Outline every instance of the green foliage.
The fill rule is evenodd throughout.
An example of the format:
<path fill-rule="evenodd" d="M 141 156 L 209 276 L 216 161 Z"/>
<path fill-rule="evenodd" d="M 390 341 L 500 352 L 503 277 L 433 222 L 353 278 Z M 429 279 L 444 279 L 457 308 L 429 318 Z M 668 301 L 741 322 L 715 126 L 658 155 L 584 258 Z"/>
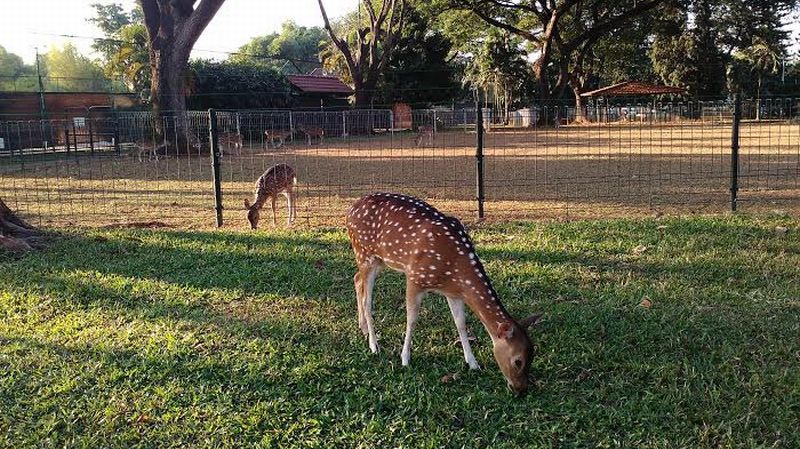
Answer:
<path fill-rule="evenodd" d="M 41 56 L 42 64 L 42 70 L 46 75 L 45 91 L 107 91 L 112 88 L 112 84 L 104 75 L 102 69 L 89 58 L 79 53 L 76 47 L 70 43 L 66 43 L 63 47 L 51 47 L 48 52 Z"/>
<path fill-rule="evenodd" d="M 399 101 L 422 107 L 450 102 L 465 96 L 459 84 L 460 67 L 452 62 L 452 44 L 441 31 L 431 29 L 431 22 L 414 8 L 408 7 L 406 14 L 406 20 L 402 35 L 390 57 L 382 79 L 376 101 L 382 104 L 389 104 Z"/>
<path fill-rule="evenodd" d="M 656 32 L 650 54 L 656 72 L 664 81 L 687 86 L 691 94 L 699 96 L 716 96 L 741 90 L 752 95 L 757 95 L 761 90 L 760 86 L 775 70 L 766 70 L 785 54 L 788 43 L 788 33 L 784 27 L 791 18 L 790 14 L 797 6 L 797 0 L 689 0 L 684 11 L 675 12 L 670 25 Z M 773 62 L 763 60 L 767 55 Z M 691 22 L 687 10 L 692 14 Z"/>
<path fill-rule="evenodd" d="M 403 278 L 389 271 L 377 280 L 374 308 L 383 351 L 373 356 L 357 325 L 352 279 L 355 266 L 345 233 L 339 230 L 239 232 L 92 230 L 59 238 L 46 250 L 18 259 L 0 258 L 0 447 L 282 447 L 545 448 L 549 447 L 724 448 L 800 447 L 798 396 L 797 318 L 800 313 L 800 222 L 790 218 L 707 218 L 516 223 L 484 226 L 472 232 L 477 249 L 506 307 L 515 316 L 545 311 L 543 323 L 531 334 L 538 351 L 532 367 L 536 388 L 523 400 L 511 397 L 493 359 L 490 338 L 471 312 L 467 322 L 478 340 L 472 345 L 483 370 L 470 372 L 465 365 L 445 299 L 429 294 L 422 306 L 410 367 L 401 367 L 399 354 L 405 326 Z M 790 228 L 786 235 L 774 232 L 776 224 Z M 650 308 L 638 305 L 648 297 Z"/>
<path fill-rule="evenodd" d="M 533 99 L 532 94 L 535 88 L 534 83 L 521 39 L 509 33 L 494 29 L 489 32 L 486 39 L 476 42 L 466 61 L 464 83 L 474 88 L 480 89 L 501 109 L 514 106 L 528 106 Z"/>
<path fill-rule="evenodd" d="M 258 65 L 276 70 L 288 74 L 305 74 L 318 67 L 320 46 L 329 39 L 325 31 L 319 27 L 310 27 L 298 26 L 293 20 L 282 23 L 282 31 L 254 38 L 248 43 L 241 47 L 230 59 L 233 63 L 242 63 L 250 65 Z"/>
<path fill-rule="evenodd" d="M 113 79 L 122 82 L 129 91 L 136 92 L 146 98 L 149 92 L 150 84 L 150 57 L 148 49 L 148 37 L 146 28 L 143 22 L 143 14 L 138 4 L 130 11 L 126 11 L 121 5 L 114 3 L 108 4 L 94 4 L 90 5 L 95 9 L 95 16 L 87 20 L 97 26 L 106 37 L 102 39 L 96 39 L 93 45 L 93 49 L 102 55 L 102 65 L 105 75 Z"/>
<path fill-rule="evenodd" d="M 241 63 L 221 62 L 202 60 L 194 60 L 189 63 L 191 73 L 189 77 L 190 95 L 187 101 L 187 106 L 191 109 L 206 109 L 210 108 L 231 109 L 258 108 L 284 108 L 291 105 L 291 88 L 284 76 L 274 69 L 258 65 L 250 65 Z"/>
<path fill-rule="evenodd" d="M 0 91 L 30 91 L 37 90 L 37 82 L 35 76 L 35 67 L 26 65 L 20 56 L 13 53 L 9 53 L 4 47 L 0 46 Z"/>

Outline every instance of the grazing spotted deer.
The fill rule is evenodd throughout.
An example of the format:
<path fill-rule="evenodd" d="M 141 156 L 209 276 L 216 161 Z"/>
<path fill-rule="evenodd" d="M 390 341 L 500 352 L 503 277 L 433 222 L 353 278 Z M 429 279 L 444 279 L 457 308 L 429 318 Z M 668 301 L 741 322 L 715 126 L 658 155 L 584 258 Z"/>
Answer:
<path fill-rule="evenodd" d="M 147 161 L 153 161 L 158 162 L 159 158 L 158 150 L 159 146 L 155 143 L 151 141 L 145 140 L 141 140 L 134 143 L 131 155 L 136 154 L 139 162 L 144 162 L 143 155 L 147 154 Z"/>
<path fill-rule="evenodd" d="M 357 301 L 359 328 L 367 335 L 370 349 L 376 353 L 379 348 L 373 321 L 373 289 L 376 277 L 385 265 L 406 275 L 406 332 L 401 356 L 402 366 L 410 363 L 412 333 L 416 324 L 422 300 L 426 293 L 435 292 L 445 296 L 455 323 L 466 361 L 472 369 L 480 368 L 471 350 L 467 334 L 464 310 L 464 303 L 477 315 L 492 339 L 495 358 L 510 388 L 518 395 L 525 393 L 528 387 L 528 376 L 533 350 L 526 329 L 534 325 L 541 315 L 535 315 L 518 322 L 513 319 L 503 306 L 488 277 L 462 224 L 456 219 L 445 215 L 421 200 L 400 194 L 376 193 L 362 198 L 354 203 L 347 216 L 346 225 L 358 267 L 354 279 Z"/>
<path fill-rule="evenodd" d="M 296 128 L 300 132 L 306 135 L 308 145 L 311 145 L 312 138 L 318 138 L 320 144 L 322 144 L 323 138 L 325 133 L 323 128 L 316 126 L 300 126 Z"/>
<path fill-rule="evenodd" d="M 296 219 L 296 205 L 293 190 L 297 182 L 296 174 L 293 168 L 286 164 L 278 164 L 265 171 L 256 182 L 254 203 L 250 204 L 249 200 L 245 199 L 244 204 L 245 208 L 248 212 L 247 217 L 252 229 L 257 229 L 260 214 L 260 210 L 263 206 L 267 199 L 271 199 L 271 203 L 273 219 L 273 225 L 277 225 L 276 214 L 276 199 L 277 195 L 282 194 L 287 197 L 289 215 L 288 220 L 289 226 Z"/>
<path fill-rule="evenodd" d="M 417 135 L 415 139 L 415 145 L 419 147 L 423 140 L 427 137 L 429 145 L 433 145 L 434 131 L 434 127 L 431 125 L 418 125 L 418 131 Z"/>
<path fill-rule="evenodd" d="M 285 140 L 289 139 L 292 135 L 292 131 L 288 130 L 268 130 L 264 131 L 266 146 L 268 148 L 270 144 L 275 148 L 279 148 L 285 144 Z M 276 144 L 276 140 L 280 143 Z"/>
<path fill-rule="evenodd" d="M 234 132 L 222 132 L 218 134 L 218 143 L 220 147 L 220 157 L 224 154 L 225 149 L 233 149 L 233 153 L 241 155 L 241 151 L 243 146 L 243 140 L 241 134 Z"/>

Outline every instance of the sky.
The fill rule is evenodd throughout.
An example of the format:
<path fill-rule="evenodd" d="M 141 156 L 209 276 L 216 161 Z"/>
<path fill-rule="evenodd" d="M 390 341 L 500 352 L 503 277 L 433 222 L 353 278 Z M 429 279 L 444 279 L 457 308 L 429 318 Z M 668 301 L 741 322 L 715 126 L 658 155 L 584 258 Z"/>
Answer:
<path fill-rule="evenodd" d="M 70 35 L 88 37 L 101 37 L 100 31 L 85 19 L 94 15 L 90 3 L 111 3 L 107 0 L 0 0 L 0 44 L 8 51 L 19 55 L 29 64 L 35 60 L 35 47 L 39 47 L 40 52 L 45 52 L 47 47 L 72 41 L 84 54 L 91 54 L 91 39 L 78 37 L 74 38 L 59 37 L 53 35 Z M 316 0 L 227 0 L 195 45 L 194 57 L 222 59 L 228 56 L 224 52 L 234 51 L 254 37 L 278 31 L 283 21 L 292 20 L 303 26 L 322 26 L 322 21 Z M 323 0 L 329 16 L 333 19 L 357 8 L 358 0 Z M 795 20 L 791 27 L 794 31 L 792 53 L 796 56 L 800 51 L 800 20 Z M 116 0 L 129 9 L 136 0 Z"/>
<path fill-rule="evenodd" d="M 44 47 L 72 41 L 84 54 L 91 54 L 92 39 L 59 37 L 52 34 L 58 34 L 91 37 L 102 37 L 98 29 L 85 20 L 95 12 L 89 5 L 93 3 L 114 3 L 107 0 L 0 0 L 0 44 L 8 51 L 19 55 L 29 64 L 35 60 L 35 46 L 39 47 L 39 52 L 45 52 Z M 280 30 L 280 24 L 290 19 L 304 26 L 323 26 L 317 0 L 227 0 L 197 42 L 193 56 L 197 57 L 222 59 L 228 55 L 203 50 L 228 52 L 234 51 L 254 37 Z M 357 8 L 358 0 L 323 0 L 329 16 L 333 19 Z M 132 8 L 135 0 L 116 0 L 127 8 Z"/>

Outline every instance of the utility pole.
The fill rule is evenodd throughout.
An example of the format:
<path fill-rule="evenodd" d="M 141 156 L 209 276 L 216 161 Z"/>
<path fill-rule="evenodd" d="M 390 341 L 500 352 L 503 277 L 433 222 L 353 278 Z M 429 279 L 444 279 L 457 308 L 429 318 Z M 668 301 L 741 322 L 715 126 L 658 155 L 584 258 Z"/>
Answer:
<path fill-rule="evenodd" d="M 44 88 L 41 74 L 40 61 L 38 50 L 38 47 L 35 47 L 36 67 L 38 82 L 39 97 L 40 117 L 40 132 L 43 146 L 46 150 L 51 142 L 51 130 L 48 122 L 47 121 L 47 114 L 45 100 Z"/>
<path fill-rule="evenodd" d="M 40 116 L 42 120 L 46 120 L 47 116 L 46 111 L 46 106 L 45 102 L 43 81 L 41 75 L 40 60 L 38 51 L 38 47 L 35 47 L 36 61 L 36 68 L 38 81 Z"/>

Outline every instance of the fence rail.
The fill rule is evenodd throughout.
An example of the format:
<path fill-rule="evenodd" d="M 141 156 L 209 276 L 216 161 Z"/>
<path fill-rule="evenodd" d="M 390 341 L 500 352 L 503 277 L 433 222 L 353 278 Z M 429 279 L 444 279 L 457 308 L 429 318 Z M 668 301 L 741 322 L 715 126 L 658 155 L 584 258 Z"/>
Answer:
<path fill-rule="evenodd" d="M 97 111 L 83 117 L 30 121 L 0 121 L 0 196 L 11 206 L 43 225 L 102 225 L 133 222 L 194 226 L 213 225 L 218 211 L 226 225 L 244 226 L 242 201 L 253 194 L 253 182 L 271 165 L 288 162 L 298 172 L 298 218 L 308 223 L 337 223 L 353 198 L 375 190 L 396 190 L 422 196 L 457 214 L 498 218 L 609 216 L 663 212 L 721 212 L 735 207 L 741 210 L 800 209 L 800 102 L 793 99 L 769 99 L 760 101 L 722 102 L 657 103 L 614 105 L 593 101 L 578 115 L 574 107 L 548 106 L 506 112 L 483 108 L 413 110 L 409 118 L 398 119 L 388 110 L 306 111 L 273 110 L 201 111 L 158 117 L 148 112 Z M 213 164 L 212 147 L 218 156 Z"/>

